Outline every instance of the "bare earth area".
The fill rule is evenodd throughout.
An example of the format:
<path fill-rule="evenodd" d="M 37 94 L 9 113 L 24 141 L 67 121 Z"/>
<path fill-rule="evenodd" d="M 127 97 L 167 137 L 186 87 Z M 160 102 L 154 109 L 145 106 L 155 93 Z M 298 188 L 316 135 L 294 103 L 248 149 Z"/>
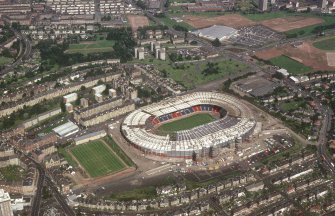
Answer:
<path fill-rule="evenodd" d="M 130 25 L 133 31 L 135 31 L 140 27 L 148 26 L 149 25 L 149 21 L 147 17 L 146 16 L 134 15 L 128 15 L 127 17 Z"/>
<path fill-rule="evenodd" d="M 319 18 L 315 18 L 297 17 L 289 17 L 285 18 L 278 18 L 262 21 L 258 24 L 261 24 L 278 32 L 284 32 L 295 29 L 302 28 L 308 26 L 319 24 L 324 22 L 324 20 Z"/>
<path fill-rule="evenodd" d="M 182 18 L 186 23 L 196 28 L 203 28 L 208 27 L 214 25 L 223 25 L 235 28 L 240 28 L 246 26 L 250 26 L 254 25 L 259 24 L 263 25 L 275 31 L 280 32 L 286 32 L 295 29 L 303 28 L 304 27 L 319 24 L 324 22 L 324 20 L 320 18 L 308 17 L 295 17 L 277 18 L 256 22 L 237 14 L 230 14 L 232 15 L 227 15 L 211 17 L 197 16 L 187 15 Z"/>
<path fill-rule="evenodd" d="M 183 20 L 187 23 L 195 28 L 203 28 L 208 27 L 214 25 L 223 25 L 235 28 L 239 28 L 245 26 L 250 26 L 256 24 L 255 22 L 248 19 L 240 15 L 234 14 L 230 15 L 211 17 L 196 16 L 188 15 L 183 17 Z"/>
<path fill-rule="evenodd" d="M 330 66 L 335 67 L 335 52 L 328 52 L 327 55 L 328 66 Z"/>
<path fill-rule="evenodd" d="M 256 57 L 264 60 L 268 60 L 281 55 L 285 55 L 299 62 L 316 70 L 335 70 L 335 52 L 328 52 L 318 49 L 313 46 L 311 41 L 306 41 L 301 45 L 297 47 L 291 46 L 292 45 L 287 45 L 280 47 L 273 48 L 268 50 L 264 50 L 256 53 Z"/>

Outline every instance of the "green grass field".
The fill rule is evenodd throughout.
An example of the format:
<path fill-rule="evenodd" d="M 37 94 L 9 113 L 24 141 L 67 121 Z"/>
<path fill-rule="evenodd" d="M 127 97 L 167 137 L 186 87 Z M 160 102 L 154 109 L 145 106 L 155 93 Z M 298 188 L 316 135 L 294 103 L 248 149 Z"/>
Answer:
<path fill-rule="evenodd" d="M 201 73 L 206 67 L 207 61 L 203 61 L 195 63 L 186 63 L 182 66 L 178 66 L 174 64 L 169 60 L 163 61 L 151 58 L 149 58 L 142 60 L 134 60 L 131 62 L 136 63 L 147 64 L 151 64 L 155 65 L 157 69 L 161 71 L 164 70 L 167 72 L 167 76 L 171 78 L 182 85 L 188 89 L 193 89 L 199 85 L 207 83 L 215 80 L 220 79 L 226 76 L 236 74 L 246 70 L 247 66 L 243 63 L 232 60 L 219 59 L 212 62 L 217 62 L 219 69 L 219 73 L 205 76 Z"/>
<path fill-rule="evenodd" d="M 164 133 L 169 132 L 173 132 L 183 130 L 185 130 L 196 127 L 197 126 L 205 124 L 213 121 L 214 119 L 210 114 L 204 113 L 206 114 L 201 114 L 193 115 L 189 117 L 178 120 L 161 125 L 158 129 L 158 131 Z"/>
<path fill-rule="evenodd" d="M 0 56 L 0 66 L 8 64 L 12 62 L 14 60 L 12 58 L 4 57 L 5 56 Z"/>
<path fill-rule="evenodd" d="M 158 19 L 162 22 L 162 24 L 167 26 L 170 27 L 175 27 L 173 26 L 177 25 L 187 28 L 188 31 L 190 31 L 194 29 L 193 27 L 184 22 L 179 22 L 179 23 L 172 19 L 171 18 L 171 17 L 167 15 L 163 17 L 155 17 Z"/>
<path fill-rule="evenodd" d="M 298 38 L 299 37 L 307 36 L 312 35 L 316 33 L 313 33 L 313 31 L 316 27 L 326 25 L 324 26 L 328 25 L 335 24 L 335 18 L 332 16 L 316 16 L 312 14 L 306 13 L 308 14 L 304 14 L 305 17 L 315 17 L 320 18 L 324 20 L 324 23 L 310 26 L 305 27 L 301 28 L 295 29 L 285 32 L 286 35 L 294 34 L 298 34 Z"/>
<path fill-rule="evenodd" d="M 271 64 L 272 64 L 285 69 L 291 74 L 294 75 L 306 73 L 311 71 L 313 69 L 300 63 L 286 56 L 284 56 L 282 55 L 271 59 L 269 60 Z"/>
<path fill-rule="evenodd" d="M 67 152 L 65 148 L 59 147 L 61 148 L 58 148 L 59 155 L 60 153 L 68 163 L 70 165 L 73 167 L 78 167 L 78 166 L 77 162 L 73 159 L 71 155 Z"/>
<path fill-rule="evenodd" d="M 240 14 L 251 20 L 256 21 L 262 21 L 272 19 L 279 18 L 283 18 L 296 15 L 293 13 L 289 13 L 285 11 L 279 11 L 275 12 L 267 12 L 263 13 L 245 14 Z"/>
<path fill-rule="evenodd" d="M 304 103 L 299 101 L 299 102 L 292 101 L 294 102 L 286 102 L 281 104 L 280 107 L 285 111 L 292 111 L 297 109 Z"/>
<path fill-rule="evenodd" d="M 71 149 L 71 152 L 88 173 L 92 177 L 96 177 L 119 171 L 126 167 L 124 163 L 116 156 L 114 152 L 112 152 L 102 141 L 96 140 L 98 141 L 94 141 L 84 144 L 78 145 Z"/>
<path fill-rule="evenodd" d="M 314 44 L 313 42 L 313 46 L 319 49 L 324 50 L 335 50 L 335 37 L 330 37 L 332 38 L 329 38 L 315 42 Z"/>
<path fill-rule="evenodd" d="M 10 182 L 17 182 L 22 181 L 23 178 L 26 172 L 20 166 L 14 165 L 10 165 L 5 167 L 0 168 L 0 180 L 2 180 Z"/>
<path fill-rule="evenodd" d="M 77 52 L 84 54 L 99 52 L 108 52 L 113 50 L 113 46 L 115 43 L 115 41 L 109 40 L 96 40 L 98 41 L 81 42 L 83 43 L 75 44 L 70 44 L 68 50 L 66 50 L 66 53 L 79 53 Z"/>

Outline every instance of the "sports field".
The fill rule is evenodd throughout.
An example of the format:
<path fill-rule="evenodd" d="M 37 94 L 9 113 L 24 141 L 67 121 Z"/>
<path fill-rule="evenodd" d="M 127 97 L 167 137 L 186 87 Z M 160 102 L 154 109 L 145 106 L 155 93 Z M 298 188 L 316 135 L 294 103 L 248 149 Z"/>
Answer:
<path fill-rule="evenodd" d="M 205 124 L 213 121 L 214 119 L 211 115 L 206 113 L 202 113 L 202 114 L 193 115 L 189 117 L 178 120 L 168 123 L 161 125 L 158 129 L 159 132 L 173 132 L 183 130 L 185 130 L 196 127 L 197 126 Z"/>
<path fill-rule="evenodd" d="M 80 53 L 85 54 L 99 52 L 108 52 L 113 50 L 113 46 L 115 43 L 114 41 L 110 40 L 96 40 L 98 41 L 81 42 L 83 43 L 75 44 L 70 44 L 68 49 L 64 52 L 69 53 Z"/>
<path fill-rule="evenodd" d="M 275 65 L 282 68 L 286 69 L 289 73 L 293 75 L 306 73 L 311 71 L 313 69 L 309 67 L 304 65 L 299 62 L 292 59 L 286 56 L 282 55 L 280 56 L 276 57 L 269 60 L 271 64 Z"/>
<path fill-rule="evenodd" d="M 335 37 L 332 37 L 330 38 L 318 41 L 314 43 L 313 42 L 313 46 L 319 49 L 324 50 L 335 50 Z"/>
<path fill-rule="evenodd" d="M 86 144 L 82 144 L 75 147 L 71 149 L 71 152 L 91 177 L 102 176 L 111 173 L 119 171 L 125 168 L 126 166 L 116 154 L 106 145 L 102 141 L 96 140 L 98 141 L 93 141 Z"/>

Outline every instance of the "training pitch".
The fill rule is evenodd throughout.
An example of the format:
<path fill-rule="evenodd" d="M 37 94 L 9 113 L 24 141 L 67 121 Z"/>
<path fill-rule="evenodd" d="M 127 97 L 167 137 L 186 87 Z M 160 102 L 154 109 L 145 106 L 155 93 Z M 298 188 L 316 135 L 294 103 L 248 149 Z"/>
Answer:
<path fill-rule="evenodd" d="M 88 174 L 92 177 L 97 177 L 116 172 L 123 170 L 126 166 L 124 162 L 103 142 L 99 140 L 94 141 L 84 144 L 78 145 L 71 149 L 71 152 L 83 167 Z"/>

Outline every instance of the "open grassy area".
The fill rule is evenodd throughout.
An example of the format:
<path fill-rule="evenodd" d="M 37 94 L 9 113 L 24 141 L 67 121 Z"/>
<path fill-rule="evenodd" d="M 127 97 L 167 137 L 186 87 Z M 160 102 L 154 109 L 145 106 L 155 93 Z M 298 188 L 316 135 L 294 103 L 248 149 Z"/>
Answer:
<path fill-rule="evenodd" d="M 113 50 L 113 46 L 115 43 L 115 41 L 109 40 L 96 40 L 98 41 L 94 41 L 82 42 L 78 44 L 70 44 L 68 50 L 66 50 L 66 53 L 80 53 L 85 54 L 97 52 L 108 52 Z"/>
<path fill-rule="evenodd" d="M 168 77 L 172 78 L 174 80 L 189 89 L 195 88 L 196 86 L 207 83 L 214 80 L 220 79 L 224 77 L 244 71 L 248 68 L 245 64 L 232 60 L 219 59 L 214 62 L 218 62 L 219 73 L 205 76 L 202 72 L 206 67 L 207 61 L 203 61 L 192 63 L 179 64 L 179 65 L 175 64 L 168 60 L 164 61 L 159 60 L 150 58 L 143 60 L 134 60 L 133 63 L 151 64 L 155 65 L 157 69 L 161 71 L 165 70 Z"/>
<path fill-rule="evenodd" d="M 148 186 L 150 187 L 146 187 L 122 192 L 118 193 L 114 193 L 108 198 L 112 200 L 125 201 L 138 200 L 147 199 L 151 199 L 156 197 L 157 195 L 156 188 L 153 186 Z"/>
<path fill-rule="evenodd" d="M 127 166 L 131 167 L 129 166 L 135 166 L 134 162 L 129 158 L 126 154 L 113 139 L 109 136 L 106 137 L 102 139 L 113 149 L 113 150 L 127 165 Z"/>
<path fill-rule="evenodd" d="M 280 106 L 283 110 L 287 112 L 288 111 L 292 111 L 304 106 L 305 106 L 306 102 L 304 101 L 291 101 L 289 102 L 285 102 L 281 104 L 280 105 Z"/>
<path fill-rule="evenodd" d="M 271 64 L 286 69 L 290 74 L 294 75 L 306 73 L 311 71 L 313 69 L 300 63 L 286 56 L 282 55 L 271 59 L 269 60 Z"/>
<path fill-rule="evenodd" d="M 71 149 L 71 152 L 76 158 L 88 173 L 92 177 L 96 177 L 105 175 L 110 173 L 117 172 L 125 168 L 125 165 L 103 142 L 98 140 L 94 141 L 84 144 L 78 145 Z"/>
<path fill-rule="evenodd" d="M 25 173 L 23 169 L 19 166 L 14 165 L 10 165 L 5 167 L 0 168 L 0 180 L 3 180 L 9 182 L 17 182 L 22 180 Z"/>
<path fill-rule="evenodd" d="M 335 37 L 330 37 L 332 38 L 329 38 L 315 42 L 314 44 L 313 42 L 313 46 L 319 49 L 324 50 L 335 50 Z"/>
<path fill-rule="evenodd" d="M 0 56 L 0 66 L 2 66 L 10 63 L 14 60 L 12 58 L 4 57 L 5 56 Z"/>
<path fill-rule="evenodd" d="M 174 20 L 170 18 L 174 16 L 166 15 L 162 17 L 157 17 L 157 19 L 159 19 L 162 24 L 167 26 L 170 27 L 175 27 L 173 26 L 178 25 L 184 27 L 189 31 L 193 30 L 194 28 L 186 23 L 184 22 L 177 22 Z"/>
<path fill-rule="evenodd" d="M 300 154 L 303 148 L 302 144 L 297 141 L 295 141 L 295 144 L 290 148 L 284 151 L 282 151 L 269 157 L 267 157 L 261 160 L 260 162 L 263 164 L 267 164 L 271 166 L 272 164 L 282 160 L 284 160 L 288 158 L 293 155 Z"/>
<path fill-rule="evenodd" d="M 206 113 L 201 113 L 203 114 L 198 114 L 194 115 L 171 122 L 161 125 L 158 129 L 159 131 L 164 132 L 173 132 L 182 130 L 186 130 L 194 127 L 208 123 L 213 121 L 214 119 L 211 115 Z"/>
<path fill-rule="evenodd" d="M 59 147 L 58 150 L 59 154 L 61 154 L 68 163 L 70 165 L 73 167 L 77 167 L 78 165 L 77 163 L 72 157 L 66 150 L 65 148 L 61 147 Z"/>
<path fill-rule="evenodd" d="M 316 27 L 321 26 L 325 26 L 333 24 L 335 24 L 335 18 L 332 16 L 316 16 L 312 14 L 308 13 L 306 14 L 304 14 L 304 16 L 309 17 L 315 17 L 320 18 L 324 20 L 324 23 L 310 26 L 305 27 L 297 29 L 295 29 L 285 32 L 286 35 L 298 34 L 298 38 L 299 37 L 307 36 L 315 34 L 313 31 Z"/>
<path fill-rule="evenodd" d="M 246 14 L 240 14 L 251 20 L 256 21 L 260 21 L 272 19 L 279 18 L 283 18 L 296 15 L 294 14 L 296 13 L 290 13 L 286 11 L 278 11 L 274 12 L 266 12 L 262 13 Z"/>

